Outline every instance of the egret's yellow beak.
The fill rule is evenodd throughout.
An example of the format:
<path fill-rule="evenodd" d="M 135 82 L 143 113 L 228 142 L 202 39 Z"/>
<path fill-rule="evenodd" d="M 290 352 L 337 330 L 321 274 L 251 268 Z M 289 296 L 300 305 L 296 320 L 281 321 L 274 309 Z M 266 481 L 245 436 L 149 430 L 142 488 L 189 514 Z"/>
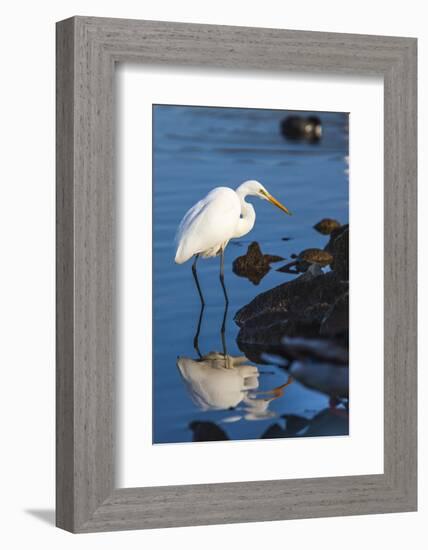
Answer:
<path fill-rule="evenodd" d="M 266 193 L 262 191 L 262 193 L 266 196 L 267 200 L 287 214 L 291 216 L 292 214 L 289 210 L 276 199 L 273 196 L 266 192 Z"/>

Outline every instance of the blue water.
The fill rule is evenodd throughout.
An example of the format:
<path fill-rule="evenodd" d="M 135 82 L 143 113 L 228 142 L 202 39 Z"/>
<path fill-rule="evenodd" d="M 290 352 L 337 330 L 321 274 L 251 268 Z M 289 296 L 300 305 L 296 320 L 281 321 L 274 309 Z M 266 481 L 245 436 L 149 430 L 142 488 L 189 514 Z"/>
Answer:
<path fill-rule="evenodd" d="M 325 247 L 327 239 L 311 227 L 325 216 L 348 223 L 348 115 L 343 113 L 318 113 L 324 130 L 319 143 L 286 140 L 279 132 L 279 122 L 286 116 L 297 112 L 271 110 L 166 106 L 153 107 L 154 300 L 153 403 L 153 443 L 192 441 L 190 423 L 197 421 L 213 422 L 231 439 L 257 439 L 274 423 L 284 426 L 283 415 L 296 415 L 309 419 L 329 407 L 328 398 L 295 382 L 275 393 L 259 393 L 277 388 L 287 382 L 287 373 L 272 365 L 258 365 L 245 361 L 258 369 L 257 387 L 243 394 L 243 400 L 232 408 L 213 409 L 192 399 L 192 385 L 186 384 L 177 366 L 177 357 L 196 360 L 198 356 L 193 341 L 200 310 L 200 304 L 191 271 L 191 262 L 181 265 L 174 264 L 175 246 L 174 237 L 181 219 L 187 210 L 215 186 L 229 186 L 234 188 L 247 179 L 257 179 L 294 214 L 291 218 L 265 201 L 251 199 L 258 215 L 252 232 L 239 240 L 229 242 L 225 257 L 225 277 L 230 301 L 225 335 L 227 354 L 234 356 L 243 356 L 236 343 L 238 329 L 233 320 L 235 312 L 258 294 L 290 279 L 295 276 L 275 271 L 275 264 L 258 286 L 232 273 L 232 262 L 238 256 L 245 254 L 248 244 L 256 240 L 264 253 L 280 255 L 286 258 L 306 248 Z M 224 309 L 224 301 L 219 279 L 219 259 L 200 260 L 198 266 L 200 281 L 207 304 L 204 313 L 199 340 L 200 354 L 223 351 L 220 331 Z M 225 380 L 220 378 L 219 387 L 224 388 Z M 314 113 L 298 112 L 302 116 Z"/>

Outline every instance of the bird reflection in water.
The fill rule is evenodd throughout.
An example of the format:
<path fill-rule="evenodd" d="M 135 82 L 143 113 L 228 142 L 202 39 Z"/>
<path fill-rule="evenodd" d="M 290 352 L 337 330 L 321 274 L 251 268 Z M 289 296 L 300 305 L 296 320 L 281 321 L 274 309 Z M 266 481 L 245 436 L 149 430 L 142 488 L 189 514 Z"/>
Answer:
<path fill-rule="evenodd" d="M 273 412 L 268 410 L 270 403 L 283 395 L 285 388 L 293 381 L 289 376 L 285 383 L 270 390 L 259 391 L 259 379 L 260 373 L 258 367 L 249 364 L 246 356 L 235 356 L 227 355 L 217 352 L 211 352 L 197 359 L 186 357 L 178 357 L 177 366 L 191 396 L 196 405 L 203 410 L 223 410 L 234 409 L 240 405 L 242 406 L 237 415 L 234 415 L 224 420 L 230 422 L 242 419 L 249 420 L 263 419 L 275 416 Z"/>
<path fill-rule="evenodd" d="M 227 302 L 226 304 L 220 333 L 224 352 L 212 351 L 202 356 L 199 346 L 199 336 L 203 317 L 204 305 L 201 309 L 194 339 L 194 345 L 198 358 L 180 356 L 177 360 L 177 367 L 194 403 L 202 410 L 225 410 L 234 409 L 241 405 L 237 414 L 223 420 L 230 422 L 242 419 L 251 420 L 263 419 L 275 416 L 273 412 L 268 410 L 271 402 L 282 396 L 285 388 L 292 382 L 292 378 L 288 377 L 285 383 L 269 390 L 263 391 L 259 390 L 259 367 L 249 364 L 246 356 L 233 356 L 227 353 L 225 337 L 225 330 L 227 314 Z"/>

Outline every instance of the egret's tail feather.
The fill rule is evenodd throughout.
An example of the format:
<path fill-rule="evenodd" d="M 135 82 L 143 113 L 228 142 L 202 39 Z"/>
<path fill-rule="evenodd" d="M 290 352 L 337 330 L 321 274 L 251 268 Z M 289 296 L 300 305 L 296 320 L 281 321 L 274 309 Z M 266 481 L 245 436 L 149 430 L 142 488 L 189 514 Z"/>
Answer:
<path fill-rule="evenodd" d="M 188 254 L 182 245 L 180 244 L 177 249 L 175 257 L 175 263 L 179 264 L 183 264 L 184 263 L 191 258 L 193 254 Z"/>

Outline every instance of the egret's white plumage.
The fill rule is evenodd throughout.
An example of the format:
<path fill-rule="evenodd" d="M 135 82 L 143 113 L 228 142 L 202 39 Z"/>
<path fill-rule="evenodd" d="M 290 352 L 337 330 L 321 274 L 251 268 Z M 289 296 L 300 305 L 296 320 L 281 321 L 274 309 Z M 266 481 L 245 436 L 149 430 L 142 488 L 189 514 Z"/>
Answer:
<path fill-rule="evenodd" d="M 226 187 L 218 187 L 209 192 L 207 196 L 194 205 L 185 215 L 180 224 L 177 236 L 178 245 L 174 262 L 180 264 L 185 262 L 193 256 L 212 257 L 223 252 L 230 239 L 241 237 L 251 231 L 254 225 L 256 217 L 254 206 L 244 200 L 247 195 L 256 196 L 264 200 L 268 200 L 290 215 L 290 212 L 267 191 L 262 184 L 254 180 L 249 180 L 240 185 L 236 190 Z"/>

